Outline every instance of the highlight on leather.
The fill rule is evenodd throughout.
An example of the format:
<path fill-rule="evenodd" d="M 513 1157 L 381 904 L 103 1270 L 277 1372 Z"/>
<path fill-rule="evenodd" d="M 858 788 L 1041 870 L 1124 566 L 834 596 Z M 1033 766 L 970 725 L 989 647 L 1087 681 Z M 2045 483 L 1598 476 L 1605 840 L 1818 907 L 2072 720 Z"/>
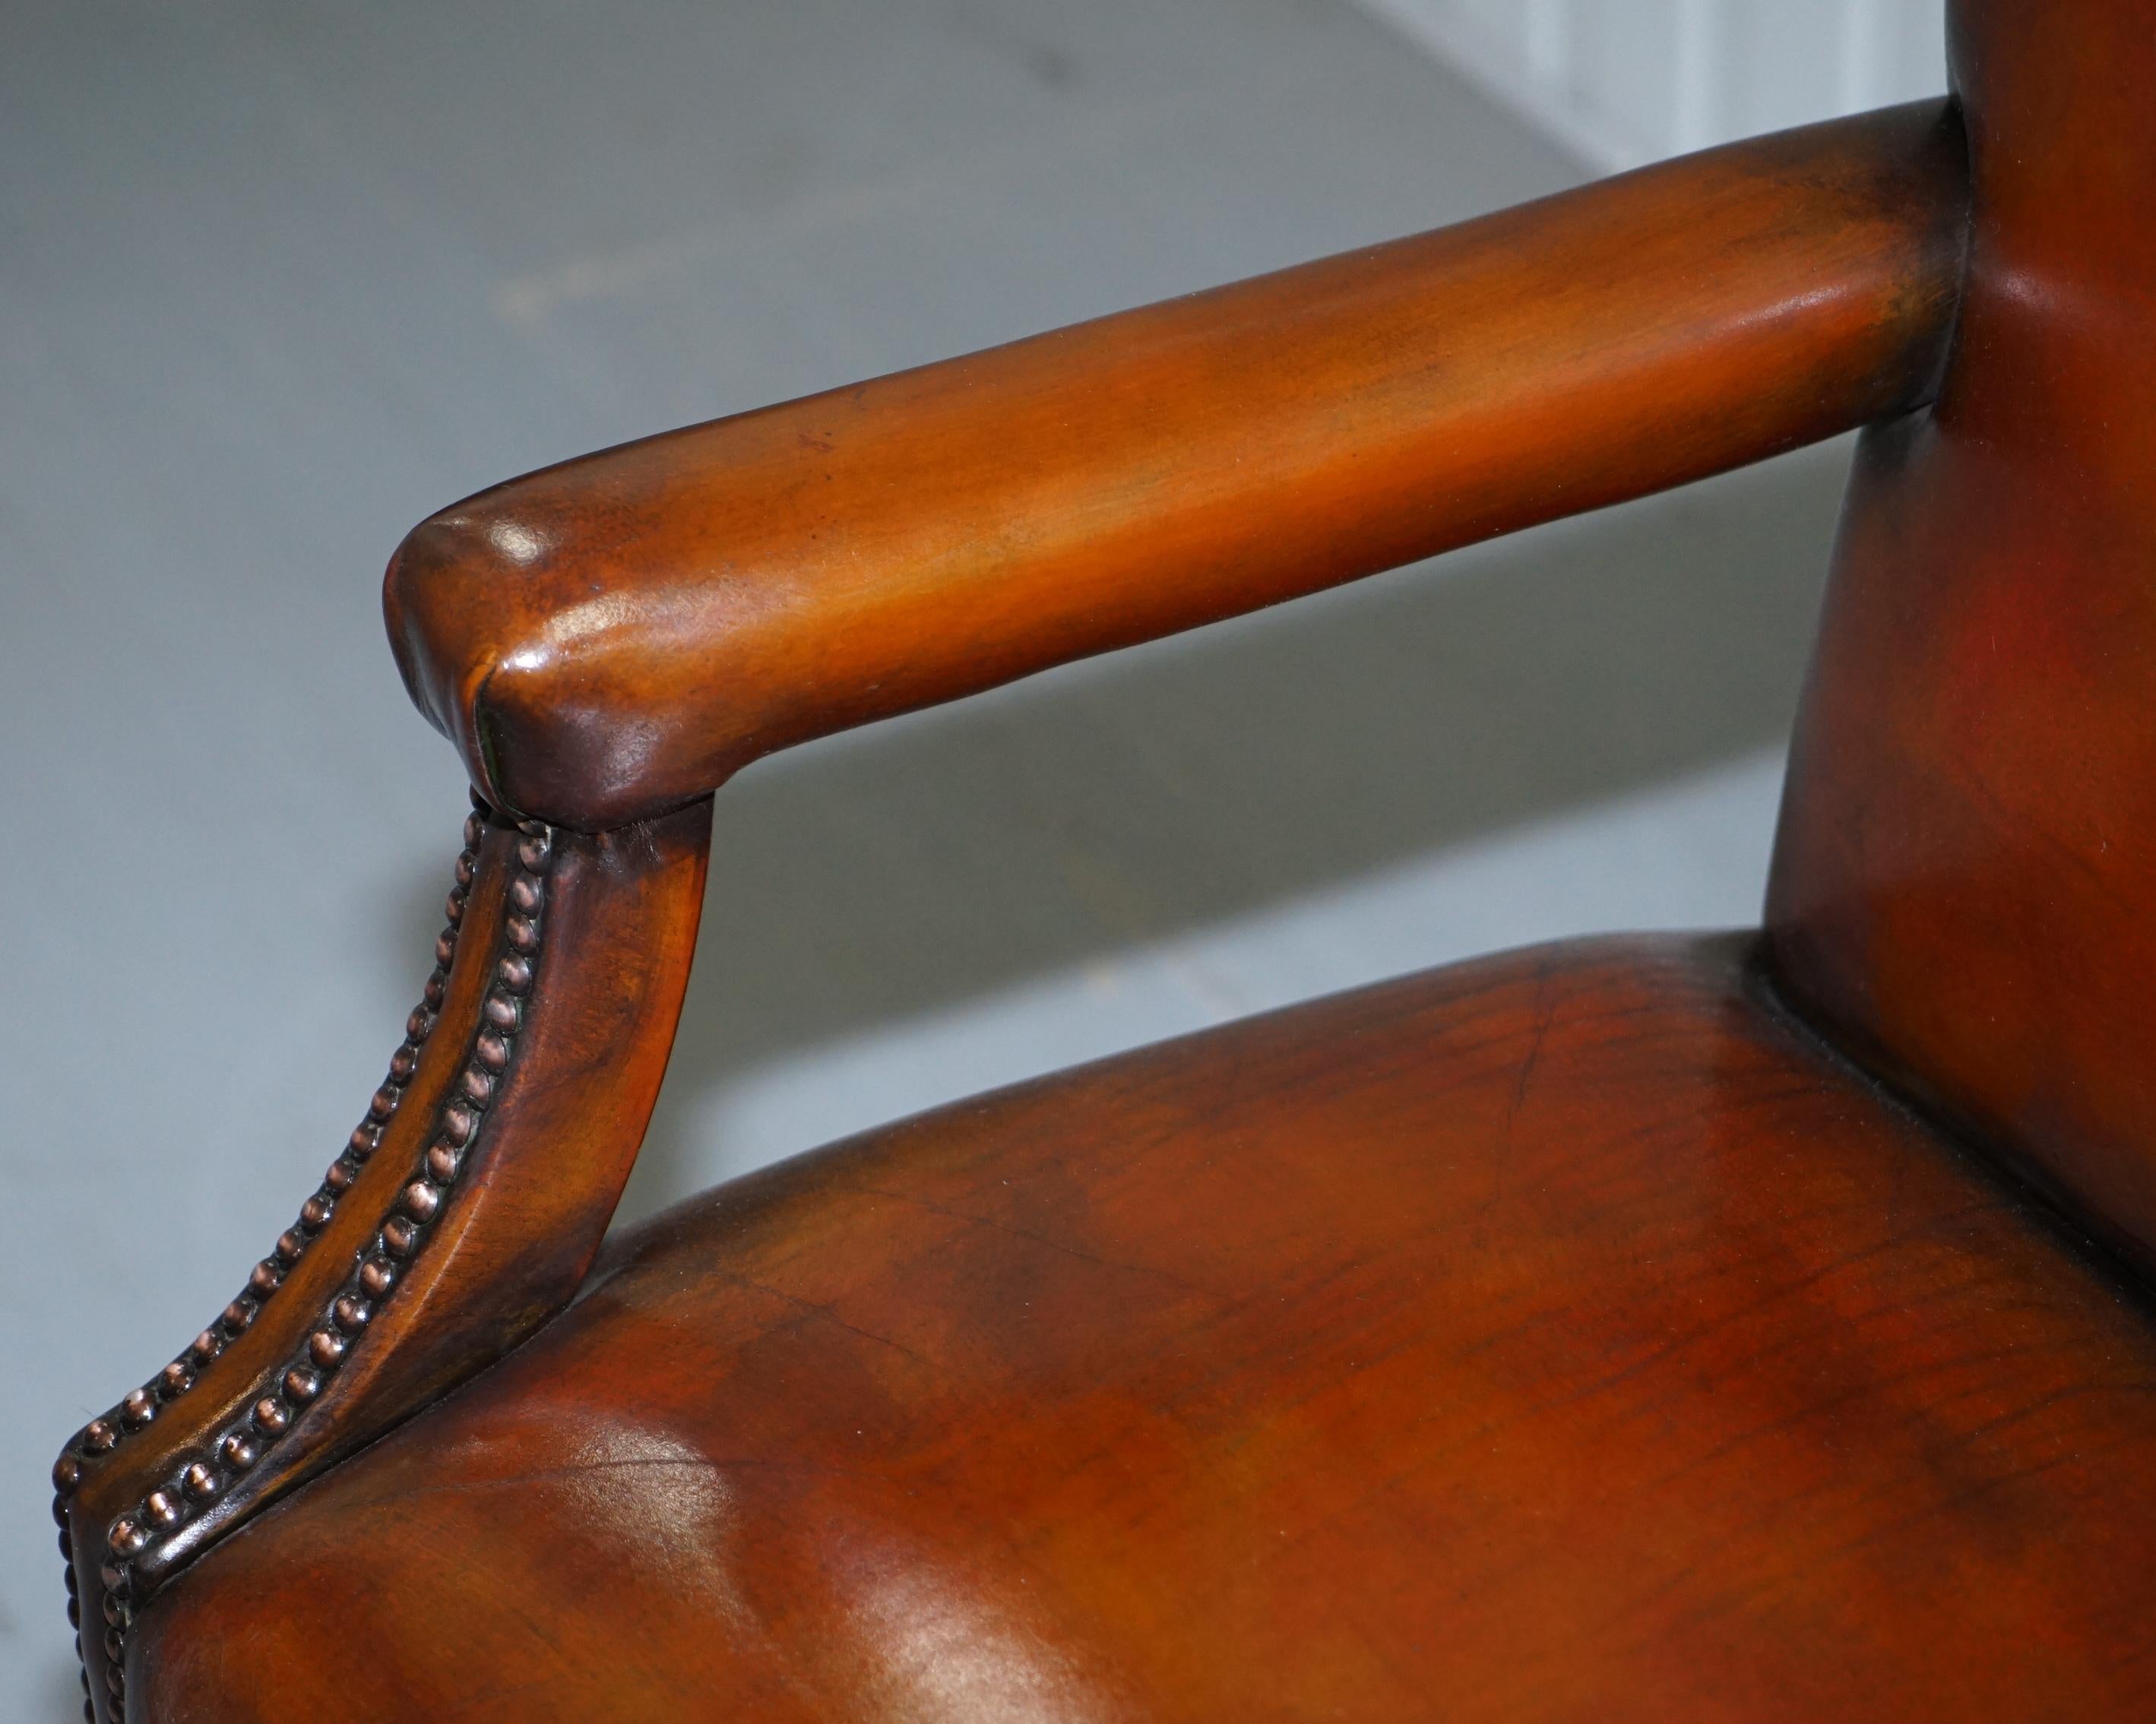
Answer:
<path fill-rule="evenodd" d="M 1930 398 L 1957 300 L 1966 218 L 1967 162 L 1954 107 L 1930 101 L 1780 134 L 1665 163 L 1480 219 L 595 454 L 520 479 L 444 510 L 409 536 L 387 573 L 385 612 L 407 686 L 499 804 L 573 829 L 601 829 L 685 803 L 773 749 L 1310 592 L 1482 538 L 1671 486 L 1910 410 Z"/>

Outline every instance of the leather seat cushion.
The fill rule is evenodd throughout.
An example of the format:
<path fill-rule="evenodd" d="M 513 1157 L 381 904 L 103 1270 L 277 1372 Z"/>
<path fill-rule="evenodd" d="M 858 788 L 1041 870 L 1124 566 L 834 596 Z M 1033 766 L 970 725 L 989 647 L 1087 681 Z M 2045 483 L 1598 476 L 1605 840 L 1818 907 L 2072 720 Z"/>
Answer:
<path fill-rule="evenodd" d="M 1548 947 L 1394 982 L 1123 1056 L 924 1116 L 741 1179 L 616 1238 L 581 1301 L 516 1355 L 213 1551 L 154 1604 L 137 1636 L 136 1704 L 169 1721 L 1174 1718 L 2030 1718 L 2145 1716 L 2156 1686 L 2156 1336 L 2145 1310 L 2049 1215 L 1783 1018 L 1735 939 L 1655 939 Z"/>

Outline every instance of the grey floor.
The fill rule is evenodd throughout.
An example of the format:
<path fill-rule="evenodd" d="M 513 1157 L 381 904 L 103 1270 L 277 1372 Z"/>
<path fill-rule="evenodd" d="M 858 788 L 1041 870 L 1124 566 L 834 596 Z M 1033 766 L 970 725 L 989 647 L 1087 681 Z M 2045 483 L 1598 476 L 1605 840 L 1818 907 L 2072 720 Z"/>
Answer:
<path fill-rule="evenodd" d="M 60 1439 L 160 1363 L 226 1298 L 312 1183 L 372 1090 L 425 963 L 463 802 L 450 752 L 407 708 L 380 635 L 377 570 L 405 526 L 464 490 L 587 449 L 1473 213 L 1570 182 L 1572 162 L 1341 0 L 608 0 L 608 4 L 198 0 L 185 7 L 0 0 L 0 793 L 13 824 L 0 853 L 4 1205 L 0 1224 L 0 1717 L 54 1721 L 75 1714 L 44 1476 Z M 1733 923 L 1755 914 L 1787 728 L 1845 453 L 1833 448 L 846 739 L 752 770 L 725 794 L 699 976 L 629 1214 L 858 1125 L 1081 1057 L 1479 949 L 1597 926 Z"/>

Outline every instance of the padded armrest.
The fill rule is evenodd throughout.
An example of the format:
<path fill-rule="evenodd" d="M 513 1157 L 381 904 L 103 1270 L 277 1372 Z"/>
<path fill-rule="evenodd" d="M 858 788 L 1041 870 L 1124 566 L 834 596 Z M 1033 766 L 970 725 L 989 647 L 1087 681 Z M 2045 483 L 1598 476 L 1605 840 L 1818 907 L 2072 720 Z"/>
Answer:
<path fill-rule="evenodd" d="M 1934 384 L 1958 295 L 1968 173 L 1953 110 L 1933 101 L 1775 136 L 1670 162 L 1481 219 L 583 458 L 481 493 L 422 524 L 390 564 L 384 606 L 401 668 L 420 707 L 463 751 L 477 787 L 503 806 L 578 829 L 607 829 L 689 801 L 773 749 L 1309 592 L 1481 538 L 1687 481 L 1922 405 Z"/>

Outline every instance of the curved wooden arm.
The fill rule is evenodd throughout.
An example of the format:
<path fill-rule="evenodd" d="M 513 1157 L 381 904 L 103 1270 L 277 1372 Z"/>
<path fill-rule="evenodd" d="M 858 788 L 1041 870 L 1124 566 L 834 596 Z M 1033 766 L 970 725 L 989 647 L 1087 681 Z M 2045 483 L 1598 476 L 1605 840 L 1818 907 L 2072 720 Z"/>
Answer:
<path fill-rule="evenodd" d="M 763 752 L 850 726 L 976 691 L 1056 664 L 1235 614 L 1486 536 L 1681 483 L 1910 408 L 1928 398 L 1958 294 L 1967 169 L 1953 110 L 1931 102 L 1794 131 L 1666 164 L 1476 221 L 590 456 L 483 493 L 424 522 L 399 549 L 385 582 L 389 631 L 414 699 L 463 751 L 475 782 L 506 806 L 582 829 L 604 829 L 701 796 Z"/>

